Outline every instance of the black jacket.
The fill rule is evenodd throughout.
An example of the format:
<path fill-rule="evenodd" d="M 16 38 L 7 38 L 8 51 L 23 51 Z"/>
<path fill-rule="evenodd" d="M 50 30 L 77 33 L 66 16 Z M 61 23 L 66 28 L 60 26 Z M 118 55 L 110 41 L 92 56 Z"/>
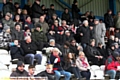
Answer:
<path fill-rule="evenodd" d="M 68 13 L 63 12 L 62 15 L 62 20 L 67 20 L 65 21 L 70 22 L 71 18 L 70 14 Z"/>
<path fill-rule="evenodd" d="M 48 79 L 49 80 L 55 80 L 55 74 L 53 73 L 49 74 L 51 73 L 47 73 L 47 71 L 43 71 L 34 76 L 37 77 L 47 77 Z"/>
<path fill-rule="evenodd" d="M 80 9 L 76 6 L 78 5 L 72 4 L 72 15 L 73 19 L 79 19 L 80 16 L 79 15 Z"/>
<path fill-rule="evenodd" d="M 35 2 L 34 3 L 31 8 L 32 12 L 32 17 L 35 18 L 39 18 L 42 14 L 43 16 L 43 12 L 40 5 Z"/>
<path fill-rule="evenodd" d="M 22 72 L 17 69 L 15 70 L 17 71 L 12 72 L 10 76 L 11 77 L 29 77 L 29 75 L 27 71 L 25 70 Z"/>
<path fill-rule="evenodd" d="M 24 42 L 21 42 L 21 47 L 23 50 L 25 55 L 28 54 L 33 53 L 31 54 L 36 54 L 37 48 L 36 44 L 34 43 L 36 42 L 26 43 L 26 41 L 22 41 Z"/>
<path fill-rule="evenodd" d="M 18 59 L 24 61 L 24 55 L 23 57 L 24 53 L 24 52 L 21 47 L 13 46 L 9 48 L 11 49 L 10 50 L 11 58 L 14 59 Z"/>
<path fill-rule="evenodd" d="M 77 46 L 70 45 L 70 52 L 75 54 L 76 57 L 79 53 L 79 50 L 77 50 Z"/>
<path fill-rule="evenodd" d="M 48 19 L 51 19 L 54 13 L 55 15 L 56 13 L 54 9 L 48 9 Z"/>
<path fill-rule="evenodd" d="M 111 14 L 110 16 L 107 12 L 104 16 L 104 21 L 106 25 L 106 28 L 113 27 L 114 26 L 114 22 Z"/>
<path fill-rule="evenodd" d="M 84 43 L 89 44 L 90 40 L 90 28 L 88 27 L 82 26 L 78 28 L 77 33 L 79 36 L 81 32 L 83 35 L 84 36 L 80 36 L 81 38 L 80 37 L 81 41 L 80 39 L 81 43 Z"/>

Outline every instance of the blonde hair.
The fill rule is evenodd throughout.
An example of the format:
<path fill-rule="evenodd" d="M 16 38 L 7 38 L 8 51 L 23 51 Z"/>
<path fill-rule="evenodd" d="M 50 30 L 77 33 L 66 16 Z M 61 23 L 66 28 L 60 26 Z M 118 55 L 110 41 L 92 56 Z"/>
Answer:
<path fill-rule="evenodd" d="M 46 68 L 53 68 L 53 65 L 52 64 L 48 64 L 47 63 Z"/>
<path fill-rule="evenodd" d="M 82 51 L 80 51 L 79 54 L 79 56 L 83 54 L 85 55 L 86 54 Z"/>

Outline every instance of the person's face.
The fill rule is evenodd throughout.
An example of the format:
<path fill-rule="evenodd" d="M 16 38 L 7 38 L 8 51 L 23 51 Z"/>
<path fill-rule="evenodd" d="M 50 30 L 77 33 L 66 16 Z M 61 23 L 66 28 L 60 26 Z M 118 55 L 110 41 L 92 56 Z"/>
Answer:
<path fill-rule="evenodd" d="M 67 32 L 66 35 L 69 36 L 70 36 L 70 32 Z"/>
<path fill-rule="evenodd" d="M 94 48 L 95 44 L 95 41 L 92 41 L 91 43 L 91 47 L 92 45 Z"/>
<path fill-rule="evenodd" d="M 22 10 L 21 12 L 21 8 L 20 10 L 19 8 L 17 12 L 20 14 L 21 14 Z"/>
<path fill-rule="evenodd" d="M 10 20 L 10 17 L 6 15 L 5 18 L 6 20 Z"/>
<path fill-rule="evenodd" d="M 14 44 L 17 45 L 18 45 L 18 40 L 14 40 Z"/>
<path fill-rule="evenodd" d="M 85 58 L 85 56 L 82 52 L 79 56 L 81 59 L 84 58 Z"/>
<path fill-rule="evenodd" d="M 40 4 L 40 1 L 36 1 L 37 4 Z"/>
<path fill-rule="evenodd" d="M 26 41 L 28 42 L 26 43 L 31 43 L 31 37 L 28 37 Z"/>
<path fill-rule="evenodd" d="M 117 44 L 116 43 L 115 48 L 119 48 L 119 45 Z"/>
<path fill-rule="evenodd" d="M 21 66 L 20 67 L 19 65 L 18 70 L 22 72 L 24 71 L 24 67 L 26 66 L 23 65 Z"/>
<path fill-rule="evenodd" d="M 56 16 L 52 16 L 53 19 L 56 19 L 58 17 Z"/>
<path fill-rule="evenodd" d="M 57 56 L 59 55 L 59 52 L 57 50 L 53 50 L 53 54 Z"/>
<path fill-rule="evenodd" d="M 35 68 L 30 68 L 29 71 L 30 74 L 33 75 L 34 75 L 35 71 Z"/>
<path fill-rule="evenodd" d="M 73 58 L 72 53 L 69 53 L 68 56 L 68 58 L 72 59 Z"/>
<path fill-rule="evenodd" d="M 64 20 L 62 23 L 62 26 L 66 26 L 66 22 Z"/>
<path fill-rule="evenodd" d="M 40 31 L 40 27 L 37 27 L 36 30 L 39 31 Z"/>
<path fill-rule="evenodd" d="M 51 9 L 54 9 L 54 6 L 51 6 Z"/>
<path fill-rule="evenodd" d="M 16 30 L 20 30 L 20 25 L 16 25 L 15 28 Z"/>
<path fill-rule="evenodd" d="M 48 73 L 52 73 L 53 69 L 52 67 L 46 67 L 47 74 Z"/>
<path fill-rule="evenodd" d="M 58 26 L 58 21 L 55 21 L 54 24 L 56 26 Z"/>
<path fill-rule="evenodd" d="M 40 18 L 40 22 L 44 22 L 44 16 L 41 16 Z"/>
<path fill-rule="evenodd" d="M 27 21 L 31 22 L 31 18 L 29 17 L 28 16 Z"/>
<path fill-rule="evenodd" d="M 89 23 L 87 22 L 86 21 L 84 25 L 87 27 Z"/>
<path fill-rule="evenodd" d="M 109 11 L 108 14 L 112 14 L 112 11 Z"/>
<path fill-rule="evenodd" d="M 1 22 L 0 24 L 0 28 L 2 28 L 3 27 Z"/>
<path fill-rule="evenodd" d="M 65 13 L 68 13 L 68 9 L 67 10 L 66 8 Z"/>
<path fill-rule="evenodd" d="M 16 15 L 15 18 L 18 22 L 20 20 L 20 16 L 18 15 Z"/>
<path fill-rule="evenodd" d="M 114 50 L 115 48 L 116 47 L 112 46 L 111 49 Z"/>
<path fill-rule="evenodd" d="M 97 25 L 99 22 L 98 20 L 95 20 L 94 23 L 95 24 Z"/>
<path fill-rule="evenodd" d="M 76 41 L 74 40 L 70 43 L 74 46 L 76 45 Z"/>

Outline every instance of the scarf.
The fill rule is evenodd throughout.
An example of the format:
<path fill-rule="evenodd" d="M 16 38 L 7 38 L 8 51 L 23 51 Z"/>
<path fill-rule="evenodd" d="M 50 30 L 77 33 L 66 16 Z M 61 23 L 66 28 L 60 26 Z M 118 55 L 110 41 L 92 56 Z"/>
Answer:
<path fill-rule="evenodd" d="M 85 58 L 80 58 L 80 59 L 82 62 L 83 67 L 86 67 L 84 68 L 88 67 L 88 65 L 85 61 Z"/>

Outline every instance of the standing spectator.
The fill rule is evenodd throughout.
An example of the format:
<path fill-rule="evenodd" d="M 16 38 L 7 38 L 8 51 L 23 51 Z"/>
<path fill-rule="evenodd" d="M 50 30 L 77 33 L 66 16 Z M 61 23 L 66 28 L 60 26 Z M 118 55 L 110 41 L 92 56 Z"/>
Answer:
<path fill-rule="evenodd" d="M 4 18 L 2 19 L 2 23 L 5 24 L 6 24 L 11 27 L 10 28 L 12 31 L 14 27 L 14 23 L 12 19 L 11 21 L 11 14 L 10 13 L 6 13 Z"/>
<path fill-rule="evenodd" d="M 87 79 L 85 80 L 90 80 L 91 73 L 90 70 L 90 66 L 88 62 L 86 57 L 85 56 L 84 52 L 79 52 L 79 56 L 76 60 L 76 64 L 79 69 L 81 72 L 82 77 L 85 77 Z"/>
<path fill-rule="evenodd" d="M 48 32 L 49 28 L 48 24 L 45 22 L 45 17 L 44 16 L 40 16 L 39 19 L 40 20 L 36 23 L 35 24 L 35 25 L 38 24 L 42 25 L 41 26 L 41 28 L 45 34 Z"/>
<path fill-rule="evenodd" d="M 94 29 L 94 35 L 96 43 L 95 43 L 97 47 L 98 45 L 99 44 L 97 43 L 102 42 L 103 45 L 105 45 L 104 39 L 106 31 L 105 24 L 103 23 L 99 23 L 99 20 L 97 19 L 95 19 L 94 24 L 95 24 Z"/>
<path fill-rule="evenodd" d="M 13 6 L 12 0 L 9 0 L 7 3 L 6 0 L 4 0 L 3 11 L 3 16 L 5 16 L 7 12 L 12 13 L 10 14 L 14 15 L 14 10 L 15 12 L 14 4 Z"/>
<path fill-rule="evenodd" d="M 114 23 L 112 15 L 112 10 L 108 10 L 106 14 L 104 16 L 104 20 L 106 27 L 106 29 L 109 29 L 110 27 L 114 27 Z"/>
<path fill-rule="evenodd" d="M 114 20 L 115 24 L 115 28 L 116 28 L 120 29 L 120 12 L 118 12 L 117 15 Z"/>
<path fill-rule="evenodd" d="M 24 52 L 21 47 L 21 46 L 18 41 L 19 40 L 14 40 L 14 45 L 12 46 L 11 44 L 10 49 L 11 58 L 13 59 L 17 59 L 24 62 Z"/>
<path fill-rule="evenodd" d="M 90 39 L 91 34 L 90 36 L 90 30 L 88 20 L 84 20 L 83 22 L 83 26 L 79 27 L 78 30 L 78 34 L 79 34 L 81 38 L 80 42 L 81 40 L 81 44 L 84 49 L 88 43 L 89 45 Z"/>
<path fill-rule="evenodd" d="M 11 36 L 12 34 L 12 40 L 17 40 L 21 41 L 24 40 L 24 33 L 21 29 L 21 25 L 18 23 L 15 24 L 15 29 L 16 30 L 12 31 Z"/>
<path fill-rule="evenodd" d="M 29 77 L 28 72 L 24 69 L 25 65 L 22 61 L 18 61 L 16 71 L 12 72 L 10 76 L 12 79 L 12 77 L 16 78 L 21 77 Z"/>
<path fill-rule="evenodd" d="M 79 15 L 80 10 L 77 6 L 78 4 L 77 0 L 74 0 L 72 6 L 72 15 L 73 19 L 79 19 L 80 16 Z"/>
<path fill-rule="evenodd" d="M 62 14 L 62 20 L 66 20 L 67 24 L 70 24 L 71 20 L 71 18 L 68 8 L 65 8 L 63 13 Z"/>
<path fill-rule="evenodd" d="M 56 14 L 54 7 L 54 4 L 51 4 L 50 7 L 50 9 L 48 9 L 48 19 L 51 19 L 53 14 Z"/>
<path fill-rule="evenodd" d="M 59 52 L 57 48 L 53 48 L 52 53 L 50 57 L 50 62 L 54 65 L 53 68 L 53 69 L 55 73 L 56 80 L 59 80 L 61 75 L 64 75 L 65 77 L 65 79 L 63 80 L 70 80 L 71 76 L 71 73 L 64 70 L 63 69 L 61 63 L 62 61 L 59 55 Z"/>
<path fill-rule="evenodd" d="M 30 36 L 26 36 L 28 37 L 25 37 L 25 41 L 21 42 L 21 46 L 25 54 L 24 57 L 25 55 L 25 62 L 30 64 L 33 65 L 34 63 L 34 59 L 36 59 L 37 63 L 40 64 L 41 64 L 42 56 L 41 54 L 36 54 L 37 48 L 36 44 L 32 41 Z"/>
<path fill-rule="evenodd" d="M 64 65 L 65 63 L 64 68 L 65 70 L 74 74 L 77 80 L 81 80 L 81 75 L 79 70 L 77 66 L 76 65 L 75 61 L 75 57 L 73 53 L 69 53 L 65 56 L 67 57 L 64 57 Z"/>
<path fill-rule="evenodd" d="M 35 1 L 32 6 L 31 8 L 32 12 L 32 16 L 33 20 L 35 23 L 39 21 L 39 17 L 42 15 L 43 15 L 42 8 L 41 10 L 40 1 L 42 0 L 35 0 Z"/>

